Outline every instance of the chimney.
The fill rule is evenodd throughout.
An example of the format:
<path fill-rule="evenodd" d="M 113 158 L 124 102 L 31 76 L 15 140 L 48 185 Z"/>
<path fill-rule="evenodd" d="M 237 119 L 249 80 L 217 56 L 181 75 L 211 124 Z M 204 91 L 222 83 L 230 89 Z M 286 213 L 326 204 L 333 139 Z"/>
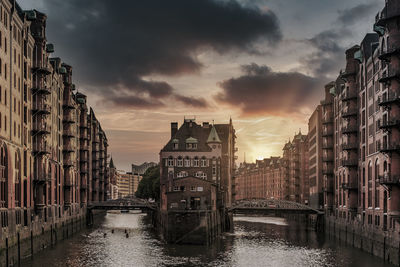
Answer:
<path fill-rule="evenodd" d="M 175 135 L 178 129 L 178 123 L 176 122 L 171 122 L 171 137 L 172 139 Z"/>
<path fill-rule="evenodd" d="M 203 122 L 203 128 L 209 128 L 209 122 Z"/>

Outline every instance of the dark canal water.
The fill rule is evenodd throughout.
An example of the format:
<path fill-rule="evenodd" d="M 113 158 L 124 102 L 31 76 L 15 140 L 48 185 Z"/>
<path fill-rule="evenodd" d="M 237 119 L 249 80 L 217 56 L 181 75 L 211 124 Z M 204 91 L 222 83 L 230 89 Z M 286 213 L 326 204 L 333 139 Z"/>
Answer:
<path fill-rule="evenodd" d="M 359 266 L 366 267 L 393 266 L 383 263 L 383 261 L 359 250 L 328 239 L 311 231 L 306 231 L 298 225 L 288 225 L 284 219 L 264 217 L 235 217 L 235 232 L 231 234 L 226 234 L 212 246 L 189 246 L 167 245 L 158 239 L 156 234 L 152 230 L 145 215 L 141 214 L 120 214 L 108 213 L 103 220 L 99 221 L 97 226 L 91 229 L 83 231 L 72 238 L 61 242 L 53 248 L 49 248 L 38 254 L 32 259 L 26 259 L 20 266 L 36 266 L 40 267 L 61 266 L 71 266 L 75 267 L 86 266 L 216 266 L 243 266 L 247 267 L 256 266 L 288 266 L 292 267 L 309 266 Z M 125 238 L 125 228 L 129 233 L 129 238 Z M 110 233 L 113 228 L 115 233 Z M 106 238 L 103 233 L 107 233 Z"/>

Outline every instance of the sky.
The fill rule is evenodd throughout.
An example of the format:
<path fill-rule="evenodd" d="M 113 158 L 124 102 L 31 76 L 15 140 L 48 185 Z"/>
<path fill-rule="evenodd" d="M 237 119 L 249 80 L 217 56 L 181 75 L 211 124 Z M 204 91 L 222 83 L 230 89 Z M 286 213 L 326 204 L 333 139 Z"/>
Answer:
<path fill-rule="evenodd" d="M 297 132 L 308 133 L 308 119 L 323 96 L 324 85 L 337 77 L 345 62 L 344 51 L 355 44 L 359 44 L 366 33 L 371 32 L 376 13 L 383 8 L 384 0 L 187 0 L 150 0 L 142 1 L 120 0 L 18 0 L 23 9 L 36 9 L 47 14 L 47 41 L 55 45 L 54 56 L 73 66 L 73 79 L 78 91 L 88 95 L 88 100 L 108 137 L 110 152 L 118 169 L 130 170 L 130 165 L 159 160 L 159 151 L 170 138 L 170 122 L 182 124 L 184 117 L 195 117 L 198 122 L 228 123 L 231 116 L 237 134 L 238 162 L 244 161 L 244 154 L 247 162 L 271 156 L 281 156 L 284 143 Z"/>

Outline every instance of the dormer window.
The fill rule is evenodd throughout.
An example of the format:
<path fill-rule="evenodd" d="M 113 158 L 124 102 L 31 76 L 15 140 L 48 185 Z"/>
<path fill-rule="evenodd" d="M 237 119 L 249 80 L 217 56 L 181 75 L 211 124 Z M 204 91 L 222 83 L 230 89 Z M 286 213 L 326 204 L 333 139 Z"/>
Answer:
<path fill-rule="evenodd" d="M 179 148 L 179 140 L 177 139 L 173 139 L 172 142 L 173 150 L 178 150 Z"/>
<path fill-rule="evenodd" d="M 189 150 L 196 150 L 197 148 L 197 144 L 198 142 L 196 138 L 190 137 L 186 139 L 186 149 Z"/>

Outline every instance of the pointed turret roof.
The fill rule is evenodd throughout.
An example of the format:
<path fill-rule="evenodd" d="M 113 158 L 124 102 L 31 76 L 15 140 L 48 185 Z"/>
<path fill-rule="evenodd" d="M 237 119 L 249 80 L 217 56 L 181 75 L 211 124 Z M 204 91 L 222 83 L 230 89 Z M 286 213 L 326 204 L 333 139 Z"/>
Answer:
<path fill-rule="evenodd" d="M 221 141 L 214 126 L 214 124 L 210 132 L 209 136 L 207 140 L 207 143 L 221 143 Z"/>
<path fill-rule="evenodd" d="M 111 157 L 109 166 L 110 168 L 114 168 L 115 170 L 115 168 L 112 157 Z"/>

